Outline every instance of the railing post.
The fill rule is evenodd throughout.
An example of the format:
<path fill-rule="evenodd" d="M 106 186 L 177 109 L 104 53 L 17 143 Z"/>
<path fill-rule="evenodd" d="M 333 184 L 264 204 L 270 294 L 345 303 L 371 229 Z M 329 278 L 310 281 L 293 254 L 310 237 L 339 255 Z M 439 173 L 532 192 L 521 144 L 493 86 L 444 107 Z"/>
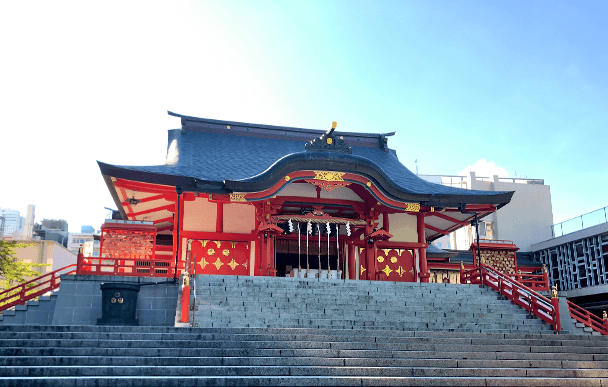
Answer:
<path fill-rule="evenodd" d="M 547 264 L 543 264 L 543 279 L 542 290 L 549 290 L 549 284 L 548 273 L 546 265 Z"/>
<path fill-rule="evenodd" d="M 465 283 L 464 276 L 464 264 L 461 260 L 460 265 L 460 283 L 463 284 Z"/>
<path fill-rule="evenodd" d="M 81 251 L 80 250 L 77 257 L 77 267 L 76 274 L 81 276 L 82 272 L 83 255 Z"/>
<path fill-rule="evenodd" d="M 189 323 L 190 305 L 190 279 L 188 273 L 184 273 L 183 277 L 182 288 L 182 296 L 181 311 L 181 323 Z"/>
<path fill-rule="evenodd" d="M 554 285 L 551 289 L 551 303 L 553 307 L 554 312 L 553 315 L 554 324 L 553 326 L 555 331 L 557 332 L 561 331 L 561 322 L 559 310 L 559 299 L 557 293 L 557 285 Z"/>

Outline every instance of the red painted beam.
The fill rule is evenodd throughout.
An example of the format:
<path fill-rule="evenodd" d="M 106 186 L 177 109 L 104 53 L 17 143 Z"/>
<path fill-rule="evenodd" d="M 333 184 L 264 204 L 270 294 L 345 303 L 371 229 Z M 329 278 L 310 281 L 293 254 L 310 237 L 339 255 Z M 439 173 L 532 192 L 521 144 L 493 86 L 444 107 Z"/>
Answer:
<path fill-rule="evenodd" d="M 167 210 L 171 211 L 176 209 L 174 204 L 154 208 L 138 212 L 130 214 L 130 215 L 135 216 L 137 216 L 151 213 L 159 211 Z"/>
<path fill-rule="evenodd" d="M 440 212 L 431 212 L 426 214 L 426 216 L 435 216 L 452 222 L 465 226 L 469 225 L 470 223 L 451 217 Z"/>
<path fill-rule="evenodd" d="M 168 226 L 159 227 L 157 230 L 157 232 L 165 231 L 167 230 L 171 230 L 172 232 L 173 228 L 173 225 L 166 225 Z"/>
<path fill-rule="evenodd" d="M 433 231 L 440 233 L 444 235 L 448 235 L 450 233 L 449 231 L 440 229 L 436 227 L 432 226 L 428 224 L 424 224 L 424 227 Z"/>
<path fill-rule="evenodd" d="M 175 187 L 146 183 L 139 182 L 127 180 L 117 179 L 114 183 L 114 187 L 119 187 L 131 190 L 153 193 L 164 194 L 171 194 L 176 195 Z"/>
<path fill-rule="evenodd" d="M 174 198 L 171 197 L 171 195 L 163 194 L 158 194 L 160 195 L 155 195 L 147 198 L 139 199 L 139 203 L 143 203 L 157 200 L 161 200 L 163 199 L 165 200 L 174 201 Z M 130 205 L 129 200 L 124 200 L 126 201 L 121 202 L 122 205 Z"/>

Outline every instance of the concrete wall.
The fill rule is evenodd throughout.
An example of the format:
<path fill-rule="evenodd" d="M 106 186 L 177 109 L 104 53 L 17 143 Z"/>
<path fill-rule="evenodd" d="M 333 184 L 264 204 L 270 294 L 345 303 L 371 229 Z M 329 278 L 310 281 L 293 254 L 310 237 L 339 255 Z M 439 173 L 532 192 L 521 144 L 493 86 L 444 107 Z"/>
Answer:
<path fill-rule="evenodd" d="M 102 318 L 101 299 L 102 293 L 100 287 L 101 283 L 116 282 L 147 283 L 164 282 L 165 279 L 159 278 L 132 277 L 96 276 L 70 275 L 62 275 L 60 287 L 53 317 L 53 325 L 97 325 L 97 318 Z M 136 316 L 141 326 L 174 326 L 179 285 L 171 283 L 154 285 L 142 286 L 138 295 Z"/>
<path fill-rule="evenodd" d="M 19 243 L 32 244 L 32 246 L 16 249 L 16 257 L 21 260 L 27 263 L 32 263 L 47 264 L 50 266 L 33 268 L 33 270 L 37 271 L 41 274 L 45 274 L 61 268 L 71 264 L 76 264 L 77 256 L 56 242 L 54 241 L 45 240 L 43 241 L 18 241 Z"/>
<path fill-rule="evenodd" d="M 477 181 L 473 171 L 471 177 L 471 189 L 489 191 L 515 191 L 511 202 L 493 214 L 483 219 L 494 223 L 494 239 L 512 240 L 522 251 L 530 251 L 531 245 L 552 238 L 551 229 L 553 221 L 550 186 L 541 184 L 529 184 L 505 182 L 500 182 L 497 176 L 493 176 L 493 182 L 483 181 Z"/>

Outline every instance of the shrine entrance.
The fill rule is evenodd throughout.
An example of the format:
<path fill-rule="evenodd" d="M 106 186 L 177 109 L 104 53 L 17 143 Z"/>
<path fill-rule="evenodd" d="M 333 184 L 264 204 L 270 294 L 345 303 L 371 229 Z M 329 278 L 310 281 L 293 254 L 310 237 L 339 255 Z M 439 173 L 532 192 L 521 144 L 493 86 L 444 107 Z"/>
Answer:
<path fill-rule="evenodd" d="M 327 240 L 319 242 L 318 240 L 309 240 L 307 250 L 305 238 L 303 242 L 293 238 L 278 238 L 276 242 L 276 264 L 277 276 L 281 277 L 286 276 L 291 277 L 296 276 L 303 276 L 297 273 L 307 273 L 306 277 L 312 277 L 316 278 L 319 268 L 326 272 L 329 266 L 330 270 L 334 271 L 338 269 L 338 258 L 335 238 L 329 242 L 329 255 L 328 252 L 328 244 Z M 341 257 L 340 265 L 340 270 L 343 270 L 343 258 Z"/>
<path fill-rule="evenodd" d="M 414 251 L 405 249 L 385 249 L 377 248 L 375 259 L 367 259 L 365 248 L 360 248 L 359 257 L 360 275 L 360 279 L 402 282 L 416 282 L 417 274 L 415 264 Z M 368 278 L 369 268 L 374 265 L 377 278 Z"/>

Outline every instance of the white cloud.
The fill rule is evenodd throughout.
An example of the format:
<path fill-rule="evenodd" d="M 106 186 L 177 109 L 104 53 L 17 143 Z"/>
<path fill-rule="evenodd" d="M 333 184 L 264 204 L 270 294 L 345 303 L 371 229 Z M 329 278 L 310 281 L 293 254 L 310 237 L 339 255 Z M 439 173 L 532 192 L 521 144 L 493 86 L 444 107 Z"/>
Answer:
<path fill-rule="evenodd" d="M 478 177 L 487 177 L 492 178 L 494 174 L 499 176 L 497 177 L 508 177 L 509 174 L 505 168 L 496 165 L 493 161 L 489 161 L 489 162 L 482 158 L 473 164 L 471 167 L 471 164 L 457 174 L 463 176 L 469 176 L 470 172 L 474 171 Z"/>

